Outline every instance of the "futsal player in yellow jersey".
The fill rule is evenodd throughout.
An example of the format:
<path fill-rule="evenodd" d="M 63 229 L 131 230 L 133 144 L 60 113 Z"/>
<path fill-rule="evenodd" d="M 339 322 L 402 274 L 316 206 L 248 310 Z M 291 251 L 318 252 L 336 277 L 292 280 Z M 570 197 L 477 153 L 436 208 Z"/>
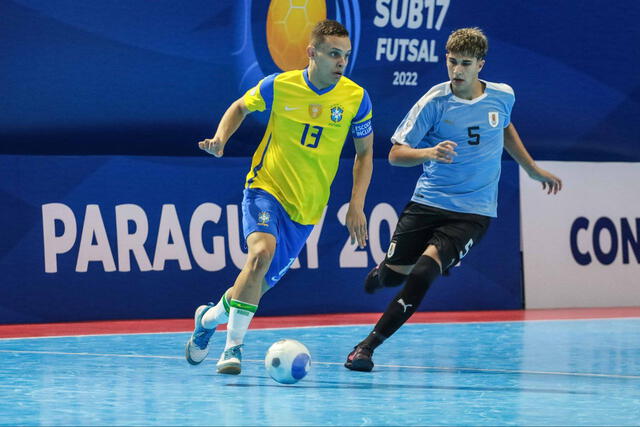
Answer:
<path fill-rule="evenodd" d="M 346 222 L 352 241 L 364 248 L 367 239 L 366 222 L 363 207 L 372 172 L 373 143 L 371 102 L 366 91 L 343 75 L 351 52 L 351 44 L 346 29 L 336 21 L 324 20 L 314 27 L 308 49 L 309 68 L 267 76 L 229 107 L 222 118 L 214 137 L 198 142 L 201 149 L 217 157 L 222 157 L 226 143 L 248 114 L 254 111 L 270 111 L 270 118 L 263 138 L 254 155 L 246 180 L 242 205 L 244 234 L 248 249 L 247 259 L 233 286 L 226 291 L 217 304 L 202 305 L 195 311 L 195 329 L 186 346 L 186 360 L 193 365 L 201 363 L 208 355 L 210 339 L 217 325 L 228 322 L 226 345 L 217 364 L 217 372 L 225 374 L 239 374 L 241 370 L 242 349 L 245 335 L 262 295 L 279 281 L 299 254 L 315 224 L 319 221 L 328 200 L 330 187 L 338 168 L 340 156 L 346 138 L 351 133 L 355 144 L 356 154 L 353 170 L 353 185 Z"/>

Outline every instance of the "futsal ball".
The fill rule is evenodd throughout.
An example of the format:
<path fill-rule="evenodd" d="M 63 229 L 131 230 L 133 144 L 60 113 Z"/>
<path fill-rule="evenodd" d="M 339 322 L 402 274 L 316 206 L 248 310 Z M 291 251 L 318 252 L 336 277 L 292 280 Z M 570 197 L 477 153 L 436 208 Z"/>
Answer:
<path fill-rule="evenodd" d="M 271 0 L 267 14 L 266 31 L 268 48 L 274 62 L 282 71 L 305 68 L 308 62 L 306 49 L 310 39 L 310 33 L 316 23 L 326 18 L 326 0 Z"/>
<path fill-rule="evenodd" d="M 291 339 L 284 339 L 274 343 L 267 351 L 265 359 L 265 366 L 268 373 L 275 381 L 285 384 L 292 384 L 297 382 L 306 376 L 311 366 L 311 357 L 307 348 L 301 342 Z"/>

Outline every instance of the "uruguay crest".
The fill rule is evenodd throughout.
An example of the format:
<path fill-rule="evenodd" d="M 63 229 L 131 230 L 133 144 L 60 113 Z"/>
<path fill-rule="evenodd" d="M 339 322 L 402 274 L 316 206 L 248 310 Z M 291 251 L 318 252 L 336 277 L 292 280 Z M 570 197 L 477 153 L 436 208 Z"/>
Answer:
<path fill-rule="evenodd" d="M 259 221 L 258 225 L 267 226 L 270 219 L 270 216 L 268 212 L 264 211 L 263 211 L 258 215 L 258 219 Z"/>
<path fill-rule="evenodd" d="M 309 115 L 314 119 L 319 117 L 322 113 L 322 105 L 318 104 L 309 104 L 308 109 Z"/>
<path fill-rule="evenodd" d="M 387 253 L 387 257 L 390 258 L 392 257 L 395 252 L 396 242 L 394 241 L 392 241 L 389 246 Z"/>
<path fill-rule="evenodd" d="M 499 121 L 499 112 L 493 111 L 492 111 L 488 113 L 488 115 L 489 123 L 491 127 L 495 127 L 498 125 Z"/>
<path fill-rule="evenodd" d="M 334 122 L 338 122 L 342 120 L 343 114 L 344 111 L 342 107 L 338 105 L 334 106 L 332 106 L 331 111 L 331 120 Z"/>

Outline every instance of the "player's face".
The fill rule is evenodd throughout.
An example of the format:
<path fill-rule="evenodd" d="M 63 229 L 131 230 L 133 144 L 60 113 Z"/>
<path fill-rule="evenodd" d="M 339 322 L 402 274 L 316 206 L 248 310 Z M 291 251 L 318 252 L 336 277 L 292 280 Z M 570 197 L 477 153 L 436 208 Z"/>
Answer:
<path fill-rule="evenodd" d="M 484 60 L 456 53 L 446 53 L 448 73 L 454 93 L 470 94 L 478 81 L 478 75 L 484 64 Z"/>
<path fill-rule="evenodd" d="M 315 47 L 310 47 L 310 70 L 314 75 L 315 84 L 319 84 L 321 89 L 336 84 L 342 76 L 348 63 L 351 53 L 351 44 L 348 37 L 330 36 L 326 36 L 324 42 Z"/>

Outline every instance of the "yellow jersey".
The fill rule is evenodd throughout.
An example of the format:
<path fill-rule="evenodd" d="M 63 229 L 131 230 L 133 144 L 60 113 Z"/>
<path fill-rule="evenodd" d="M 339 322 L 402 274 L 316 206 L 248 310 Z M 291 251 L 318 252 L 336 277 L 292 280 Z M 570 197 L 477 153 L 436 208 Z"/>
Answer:
<path fill-rule="evenodd" d="M 363 88 L 344 76 L 333 86 L 320 90 L 312 86 L 306 69 L 274 74 L 266 77 L 244 95 L 244 102 L 250 111 L 270 110 L 270 116 L 265 133 L 253 157 L 251 167 L 246 179 L 245 188 L 259 188 L 268 192 L 278 200 L 293 221 L 306 225 L 318 223 L 329 198 L 330 187 L 338 168 L 342 148 L 350 131 L 355 138 L 363 138 L 372 132 L 371 120 L 372 108 L 368 94 Z"/>

